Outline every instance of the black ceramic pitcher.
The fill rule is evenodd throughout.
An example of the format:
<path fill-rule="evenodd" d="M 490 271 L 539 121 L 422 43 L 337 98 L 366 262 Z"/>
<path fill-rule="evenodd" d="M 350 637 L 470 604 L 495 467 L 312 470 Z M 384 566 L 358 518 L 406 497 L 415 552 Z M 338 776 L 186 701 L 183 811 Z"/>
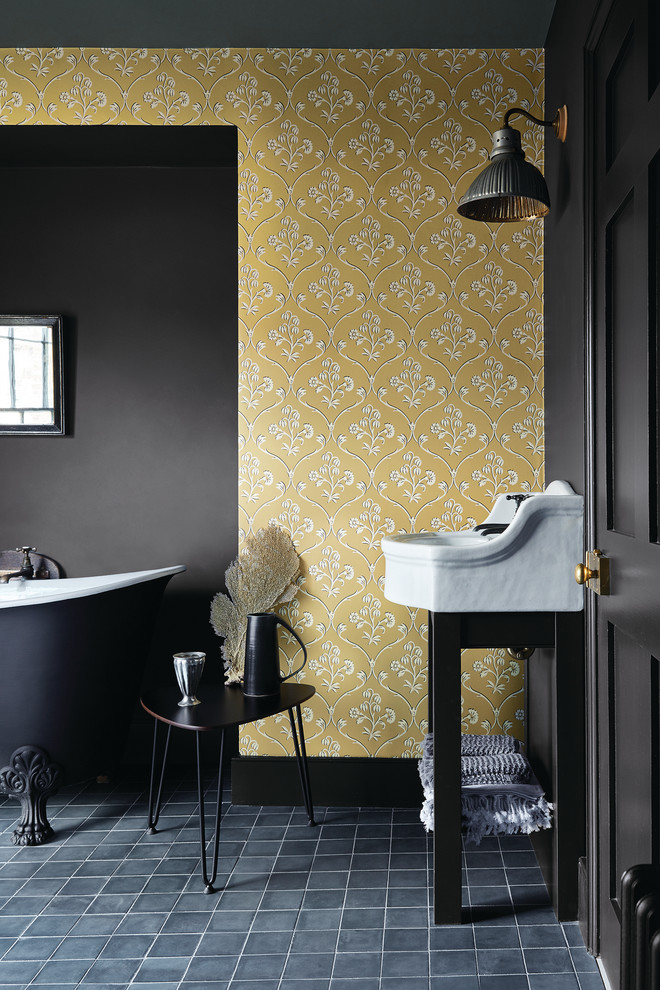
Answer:
<path fill-rule="evenodd" d="M 277 614 L 270 612 L 248 614 L 247 621 L 243 693 L 250 697 L 265 697 L 279 694 L 280 686 L 282 682 L 300 672 L 308 659 L 306 649 L 298 634 L 282 619 Z M 295 638 L 302 648 L 305 658 L 299 668 L 286 676 L 280 674 L 279 648 L 277 630 L 277 624 L 284 626 Z"/>

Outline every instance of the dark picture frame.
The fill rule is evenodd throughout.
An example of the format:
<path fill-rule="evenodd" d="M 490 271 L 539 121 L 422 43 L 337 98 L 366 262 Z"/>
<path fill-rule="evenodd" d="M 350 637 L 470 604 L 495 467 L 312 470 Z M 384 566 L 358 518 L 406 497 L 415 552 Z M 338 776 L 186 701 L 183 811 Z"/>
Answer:
<path fill-rule="evenodd" d="M 63 386 L 62 317 L 58 315 L 0 315 L 0 435 L 50 435 L 61 436 L 65 434 Z"/>

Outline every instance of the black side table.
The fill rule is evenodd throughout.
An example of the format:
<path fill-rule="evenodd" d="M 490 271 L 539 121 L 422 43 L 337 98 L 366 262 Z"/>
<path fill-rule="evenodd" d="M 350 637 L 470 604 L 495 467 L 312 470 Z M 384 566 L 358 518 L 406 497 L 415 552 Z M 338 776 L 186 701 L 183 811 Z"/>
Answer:
<path fill-rule="evenodd" d="M 141 706 L 154 717 L 154 735 L 150 781 L 148 833 L 155 834 L 160 813 L 163 782 L 170 736 L 172 727 L 190 730 L 195 732 L 199 811 L 201 871 L 206 893 L 213 893 L 216 889 L 213 885 L 217 876 L 223 769 L 224 730 L 228 727 L 247 723 L 286 711 L 289 715 L 294 746 L 301 782 L 304 803 L 310 825 L 315 825 L 300 705 L 314 696 L 315 688 L 304 684 L 282 684 L 279 695 L 261 698 L 246 697 L 239 686 L 206 685 L 200 692 L 203 696 L 198 705 L 187 707 L 178 707 L 181 694 L 176 686 L 168 686 L 149 691 L 141 698 Z M 207 870 L 203 792 L 200 761 L 200 733 L 220 729 L 220 746 L 212 872 L 209 877 Z M 158 733 L 160 722 L 168 726 L 163 753 L 157 792 L 154 805 L 154 785 L 156 773 Z M 297 730 L 294 718 L 294 708 L 297 715 Z"/>

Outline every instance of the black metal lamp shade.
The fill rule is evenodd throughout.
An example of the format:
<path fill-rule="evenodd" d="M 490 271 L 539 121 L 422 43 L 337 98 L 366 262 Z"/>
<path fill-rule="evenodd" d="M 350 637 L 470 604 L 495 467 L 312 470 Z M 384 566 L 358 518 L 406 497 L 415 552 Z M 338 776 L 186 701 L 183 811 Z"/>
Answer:
<path fill-rule="evenodd" d="M 548 214 L 550 209 L 550 198 L 544 177 L 536 167 L 526 160 L 522 149 L 520 132 L 508 125 L 509 117 L 515 113 L 522 114 L 535 123 L 544 126 L 551 126 L 561 141 L 565 141 L 567 125 L 567 111 L 565 106 L 558 110 L 556 117 L 552 120 L 544 121 L 534 117 L 522 108 L 512 108 L 505 114 L 503 127 L 494 132 L 490 162 L 472 183 L 459 202 L 457 209 L 459 214 L 469 219 L 488 222 L 518 222 L 542 217 Z"/>
<path fill-rule="evenodd" d="M 546 182 L 538 169 L 526 160 L 521 147 L 520 132 L 509 126 L 494 132 L 494 142 L 489 164 L 475 179 L 459 202 L 458 213 L 469 219 L 490 222 L 513 222 L 545 216 L 550 210 L 550 200 Z"/>

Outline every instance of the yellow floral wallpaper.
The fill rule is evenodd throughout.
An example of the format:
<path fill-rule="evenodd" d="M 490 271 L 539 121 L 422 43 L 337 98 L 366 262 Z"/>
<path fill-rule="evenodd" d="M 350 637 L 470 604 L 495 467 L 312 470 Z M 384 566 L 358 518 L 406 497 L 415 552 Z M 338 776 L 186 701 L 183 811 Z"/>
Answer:
<path fill-rule="evenodd" d="M 240 359 L 238 373 L 240 522 L 242 534 L 276 521 L 291 533 L 303 561 L 304 584 L 285 614 L 308 645 L 310 659 L 304 676 L 318 691 L 304 715 L 311 755 L 416 757 L 426 725 L 426 612 L 399 607 L 384 599 L 381 536 L 396 531 L 469 528 L 484 519 L 496 495 L 511 490 L 538 490 L 543 485 L 543 407 L 542 222 L 492 227 L 460 219 L 456 202 L 488 157 L 492 131 L 510 106 L 521 105 L 542 116 L 544 67 L 542 50 L 98 49 L 0 49 L 0 123 L 235 125 L 239 131 L 238 275 Z M 522 734 L 523 685 L 521 668 L 503 650 L 465 652 L 463 675 L 463 728 Z M 241 739 L 245 754 L 288 753 L 288 718 L 250 725 Z M 543 130 L 523 125 L 523 144 L 530 159 L 541 167 Z"/>

